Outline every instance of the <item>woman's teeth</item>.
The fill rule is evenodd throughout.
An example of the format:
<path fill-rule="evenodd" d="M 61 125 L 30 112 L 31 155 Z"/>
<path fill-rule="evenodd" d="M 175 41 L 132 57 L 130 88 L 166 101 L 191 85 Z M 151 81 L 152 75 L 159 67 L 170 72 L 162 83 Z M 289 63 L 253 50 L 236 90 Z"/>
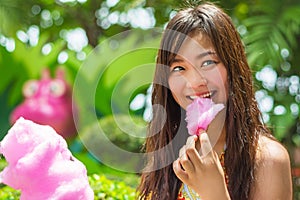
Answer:
<path fill-rule="evenodd" d="M 198 97 L 205 98 L 210 98 L 211 97 L 211 93 L 209 91 L 208 93 L 201 95 Z"/>
<path fill-rule="evenodd" d="M 200 97 L 201 98 L 210 98 L 212 94 L 210 93 L 212 92 L 209 92 L 198 96 L 194 95 L 196 96 L 189 96 L 191 100 L 192 99 L 193 100 Z"/>
<path fill-rule="evenodd" d="M 191 99 L 193 100 L 199 97 L 197 96 L 189 96 L 190 98 Z"/>

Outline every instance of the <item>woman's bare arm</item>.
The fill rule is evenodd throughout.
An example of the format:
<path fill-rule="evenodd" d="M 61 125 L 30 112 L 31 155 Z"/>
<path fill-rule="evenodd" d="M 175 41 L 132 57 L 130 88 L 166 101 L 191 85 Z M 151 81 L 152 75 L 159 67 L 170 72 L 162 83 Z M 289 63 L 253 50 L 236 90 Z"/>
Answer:
<path fill-rule="evenodd" d="M 259 149 L 257 159 L 256 180 L 253 189 L 251 193 L 251 199 L 256 200 L 272 199 L 273 200 L 292 200 L 292 186 L 291 171 L 289 155 L 285 148 L 279 143 L 270 139 L 265 137 L 261 137 L 259 141 Z"/>

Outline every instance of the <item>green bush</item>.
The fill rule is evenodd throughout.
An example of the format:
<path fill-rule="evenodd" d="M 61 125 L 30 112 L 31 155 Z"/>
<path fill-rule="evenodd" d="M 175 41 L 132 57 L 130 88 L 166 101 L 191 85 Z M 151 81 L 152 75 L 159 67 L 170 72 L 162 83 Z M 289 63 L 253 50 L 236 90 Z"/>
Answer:
<path fill-rule="evenodd" d="M 124 182 L 120 181 L 115 181 L 107 179 L 104 175 L 100 176 L 95 174 L 91 176 L 89 176 L 89 181 L 91 186 L 94 191 L 95 195 L 95 200 L 131 200 L 136 199 L 136 191 L 134 188 L 127 186 Z"/>
<path fill-rule="evenodd" d="M 79 134 L 81 140 L 87 150 L 100 162 L 113 168 L 117 169 L 121 171 L 132 172 L 137 172 L 141 169 L 145 162 L 144 158 L 141 154 L 137 155 L 133 153 L 141 153 L 142 147 L 145 140 L 147 127 L 145 121 L 139 116 L 129 116 L 122 114 L 118 114 L 113 116 L 106 116 L 100 119 L 99 121 L 91 122 L 91 124 L 82 129 Z"/>
<path fill-rule="evenodd" d="M 19 199 L 20 195 L 20 192 L 9 187 L 2 184 L 0 186 L 0 199 L 3 200 L 19 200 L 20 198 Z"/>
<path fill-rule="evenodd" d="M 102 118 L 97 122 L 91 125 L 86 128 L 80 133 L 80 137 L 84 142 L 93 146 L 99 146 L 99 141 L 101 141 L 103 136 L 98 132 L 100 131 L 113 143 L 117 146 L 127 151 L 131 152 L 140 153 L 144 142 L 145 141 L 147 125 L 143 118 L 139 116 L 130 116 L 123 114 L 112 115 L 106 116 Z"/>

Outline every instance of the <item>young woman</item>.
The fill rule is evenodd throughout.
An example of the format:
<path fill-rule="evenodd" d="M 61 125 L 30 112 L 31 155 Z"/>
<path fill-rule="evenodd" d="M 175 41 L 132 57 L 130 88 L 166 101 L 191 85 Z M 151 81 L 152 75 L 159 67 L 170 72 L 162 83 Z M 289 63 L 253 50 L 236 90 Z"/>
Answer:
<path fill-rule="evenodd" d="M 257 200 L 262 199 L 287 200 L 292 198 L 292 188 L 289 156 L 284 147 L 274 139 L 262 121 L 260 112 L 255 99 L 252 83 L 252 75 L 245 56 L 244 48 L 237 31 L 228 15 L 216 5 L 209 3 L 204 4 L 182 10 L 169 22 L 163 35 L 157 59 L 157 63 L 153 86 L 152 102 L 153 106 L 153 118 L 149 126 L 149 135 L 146 141 L 146 151 L 149 155 L 147 167 L 142 175 L 139 190 L 141 199 L 169 200 L 180 199 L 196 199 L 215 200 L 228 199 L 243 200 L 252 199 Z M 185 111 L 187 107 L 197 97 L 211 98 L 214 103 L 223 103 L 226 108 L 221 111 L 211 123 L 207 130 L 202 131 L 199 136 L 190 136 L 187 131 L 185 119 Z"/>

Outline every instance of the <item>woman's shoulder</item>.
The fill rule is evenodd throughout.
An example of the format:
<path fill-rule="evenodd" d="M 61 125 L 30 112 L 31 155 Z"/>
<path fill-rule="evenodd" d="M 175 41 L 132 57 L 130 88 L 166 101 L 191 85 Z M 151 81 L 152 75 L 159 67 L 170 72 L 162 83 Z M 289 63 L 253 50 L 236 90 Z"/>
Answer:
<path fill-rule="evenodd" d="M 278 163 L 276 164 L 285 163 L 290 163 L 289 155 L 287 149 L 279 142 L 273 139 L 266 136 L 260 136 L 259 140 L 258 141 L 258 149 L 257 160 L 260 164 L 262 161 L 265 165 L 269 163 L 271 164 L 274 163 L 272 164 Z"/>
<path fill-rule="evenodd" d="M 256 163 L 256 177 L 254 187 L 252 193 L 252 199 L 292 199 L 292 186 L 290 165 L 290 161 L 288 152 L 284 146 L 277 141 L 272 139 L 265 136 L 260 136 L 258 143 L 258 147 Z M 265 189 L 268 188 L 268 190 Z"/>

